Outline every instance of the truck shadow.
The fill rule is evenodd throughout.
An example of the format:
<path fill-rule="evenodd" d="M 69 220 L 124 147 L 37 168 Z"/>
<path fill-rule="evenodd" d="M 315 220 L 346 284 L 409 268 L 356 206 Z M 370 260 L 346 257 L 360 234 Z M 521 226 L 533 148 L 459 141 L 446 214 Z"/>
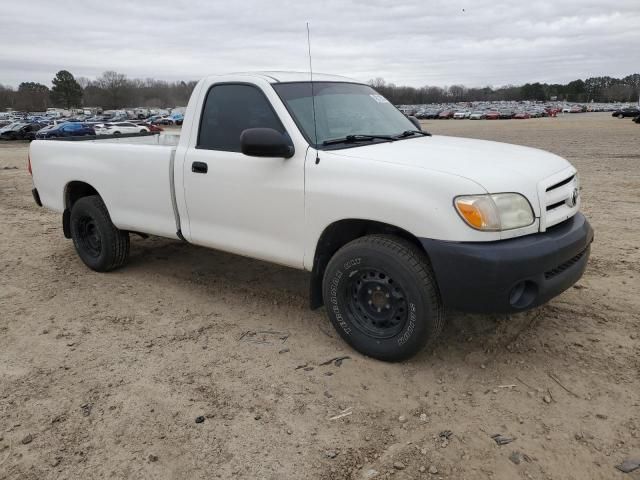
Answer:
<path fill-rule="evenodd" d="M 132 237 L 131 256 L 125 270 L 134 274 L 160 276 L 179 292 L 201 287 L 212 298 L 224 297 L 228 301 L 241 307 L 249 298 L 261 309 L 281 318 L 277 320 L 282 328 L 294 329 L 304 327 L 331 338 L 330 342 L 345 350 L 349 349 L 341 340 L 326 317 L 324 308 L 314 311 L 309 310 L 309 289 L 310 273 L 224 252 L 155 237 L 143 240 Z M 444 332 L 434 348 L 423 351 L 412 360 L 420 362 L 446 361 L 475 352 L 472 359 L 480 364 L 495 352 L 521 348 L 517 341 L 527 335 L 536 333 L 541 320 L 548 313 L 547 306 L 532 311 L 514 315 L 472 315 L 448 310 Z M 294 313 L 302 324 L 292 325 L 288 323 L 289 314 L 277 315 L 278 311 Z"/>

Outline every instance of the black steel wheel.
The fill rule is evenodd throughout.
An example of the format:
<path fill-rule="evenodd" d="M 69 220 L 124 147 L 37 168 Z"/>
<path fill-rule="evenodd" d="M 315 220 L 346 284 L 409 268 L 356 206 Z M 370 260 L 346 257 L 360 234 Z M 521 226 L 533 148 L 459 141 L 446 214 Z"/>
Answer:
<path fill-rule="evenodd" d="M 94 195 L 81 198 L 75 202 L 71 210 L 70 223 L 71 236 L 78 254 L 82 261 L 90 268 L 96 271 L 105 272 L 119 267 L 125 263 L 129 252 L 129 232 L 119 230 L 112 222 L 104 202 L 99 196 Z"/>
<path fill-rule="evenodd" d="M 383 339 L 395 336 L 403 329 L 408 317 L 408 311 L 406 295 L 402 286 L 392 278 L 389 274 L 377 269 L 367 269 L 350 278 L 344 293 L 349 297 L 346 302 L 348 306 L 348 312 L 355 326 L 364 333 L 374 338 Z"/>
<path fill-rule="evenodd" d="M 80 216 L 77 220 L 77 224 L 78 240 L 83 250 L 86 254 L 96 258 L 99 257 L 102 251 L 102 245 L 100 232 L 94 219 L 89 216 Z"/>
<path fill-rule="evenodd" d="M 387 361 L 397 361 L 409 358 L 436 340 L 444 325 L 444 313 L 437 285 L 427 257 L 419 247 L 404 239 L 393 235 L 370 235 L 353 240 L 336 252 L 327 265 L 323 279 L 323 299 L 330 320 L 343 339 L 359 352 L 375 358 Z"/>

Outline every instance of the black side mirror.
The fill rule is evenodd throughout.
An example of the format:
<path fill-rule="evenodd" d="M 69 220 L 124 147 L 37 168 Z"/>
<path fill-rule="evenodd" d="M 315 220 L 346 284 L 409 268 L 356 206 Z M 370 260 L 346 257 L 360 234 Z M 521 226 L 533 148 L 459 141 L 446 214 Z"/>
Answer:
<path fill-rule="evenodd" d="M 419 120 L 415 116 L 411 115 L 412 116 L 408 116 L 408 118 L 414 125 L 418 131 L 422 131 L 422 127 Z"/>
<path fill-rule="evenodd" d="M 294 147 L 289 140 L 284 135 L 273 129 L 269 128 L 251 128 L 243 131 L 240 136 L 241 152 L 246 155 L 260 157 L 278 157 L 289 158 L 294 155 Z"/>

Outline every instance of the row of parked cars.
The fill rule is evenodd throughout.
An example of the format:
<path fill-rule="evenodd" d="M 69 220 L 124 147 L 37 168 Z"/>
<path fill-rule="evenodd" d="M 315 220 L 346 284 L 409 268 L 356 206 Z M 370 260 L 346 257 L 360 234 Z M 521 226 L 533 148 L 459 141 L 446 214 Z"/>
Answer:
<path fill-rule="evenodd" d="M 620 118 L 638 116 L 640 113 L 637 105 L 621 104 L 564 104 L 549 102 L 466 102 L 454 104 L 410 105 L 403 105 L 398 107 L 407 115 L 413 115 L 420 119 L 462 119 L 479 120 L 520 119 L 536 118 L 550 116 L 555 116 L 559 114 L 570 114 L 586 112 L 594 112 L 611 111 L 613 116 Z"/>
<path fill-rule="evenodd" d="M 459 119 L 482 120 L 515 119 L 522 119 L 535 118 L 547 116 L 552 116 L 558 113 L 559 110 L 547 109 L 539 108 L 526 110 L 498 109 L 475 110 L 467 109 L 453 109 L 449 108 L 441 109 L 420 109 L 414 115 L 419 119 Z"/>
<path fill-rule="evenodd" d="M 146 133 L 155 133 L 164 130 L 157 124 L 162 121 L 152 123 L 147 120 L 104 122 L 90 122 L 77 119 L 61 120 L 47 120 L 38 118 L 36 119 L 23 119 L 16 121 L 8 121 L 0 122 L 0 140 L 27 140 L 57 138 L 76 136 L 103 136 L 108 135 L 117 136 L 125 134 Z"/>

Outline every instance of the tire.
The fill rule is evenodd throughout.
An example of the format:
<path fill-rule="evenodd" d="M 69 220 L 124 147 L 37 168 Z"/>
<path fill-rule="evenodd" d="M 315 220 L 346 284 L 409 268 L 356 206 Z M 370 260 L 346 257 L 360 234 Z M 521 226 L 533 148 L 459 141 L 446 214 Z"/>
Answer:
<path fill-rule="evenodd" d="M 130 245 L 128 232 L 117 229 L 112 223 L 105 204 L 99 196 L 94 195 L 80 198 L 72 207 L 70 221 L 71 236 L 76 250 L 82 261 L 91 269 L 100 272 L 108 272 L 121 266 L 127 261 Z"/>
<path fill-rule="evenodd" d="M 139 133 L 143 134 L 148 132 L 148 130 L 142 129 L 141 129 Z"/>
<path fill-rule="evenodd" d="M 624 118 L 624 115 L 621 113 L 616 116 L 620 119 Z"/>
<path fill-rule="evenodd" d="M 121 134 L 121 132 L 117 131 L 116 131 L 112 134 L 115 136 L 120 136 Z"/>
<path fill-rule="evenodd" d="M 331 259 L 325 271 L 323 281 L 323 296 L 328 316 L 334 327 L 346 342 L 362 354 L 384 361 L 400 361 L 411 357 L 436 340 L 442 330 L 444 322 L 444 311 L 435 279 L 427 257 L 412 243 L 393 235 L 370 235 L 355 240 L 342 247 Z"/>

